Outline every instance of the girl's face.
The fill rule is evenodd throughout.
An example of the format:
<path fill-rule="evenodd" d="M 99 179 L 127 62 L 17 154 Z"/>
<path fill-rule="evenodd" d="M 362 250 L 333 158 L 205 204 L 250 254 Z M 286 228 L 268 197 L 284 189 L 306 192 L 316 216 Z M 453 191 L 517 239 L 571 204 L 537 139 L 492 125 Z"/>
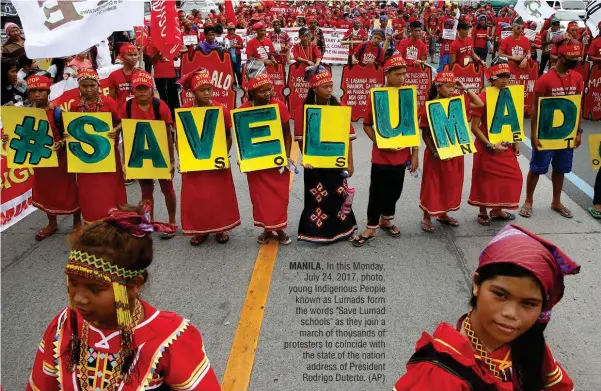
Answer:
<path fill-rule="evenodd" d="M 206 106 L 211 104 L 212 97 L 213 95 L 212 86 L 202 86 L 198 88 L 197 88 L 194 92 L 196 100 L 201 104 Z"/>
<path fill-rule="evenodd" d="M 315 93 L 320 99 L 329 101 L 332 95 L 333 89 L 333 84 L 326 84 L 328 85 L 317 86 L 319 87 L 314 87 L 313 89 Z"/>
<path fill-rule="evenodd" d="M 8 71 L 8 81 L 10 85 L 14 85 L 16 82 L 18 78 L 18 71 L 16 66 L 12 66 Z"/>
<path fill-rule="evenodd" d="M 452 83 L 446 83 L 438 87 L 438 93 L 441 98 L 447 98 L 451 97 L 455 94 L 456 90 L 456 85 Z"/>
<path fill-rule="evenodd" d="M 36 89 L 33 89 L 29 90 L 29 101 L 36 107 L 45 107 L 48 103 L 48 98 L 49 92 L 48 90 Z"/>
<path fill-rule="evenodd" d="M 99 94 L 99 86 L 97 82 L 93 80 L 81 80 L 79 83 L 79 87 L 81 95 L 87 100 L 93 100 L 98 98 Z"/>
<path fill-rule="evenodd" d="M 477 304 L 472 314 L 473 322 L 480 326 L 479 337 L 487 344 L 491 346 L 501 346 L 513 341 L 533 326 L 541 313 L 543 301 L 542 292 L 539 282 L 533 277 L 528 276 L 522 277 L 496 276 L 480 284 L 474 283 L 473 293 L 477 298 Z"/>
<path fill-rule="evenodd" d="M 19 40 L 21 37 L 21 32 L 19 28 L 12 28 L 9 33 L 9 37 L 13 42 Z"/>
<path fill-rule="evenodd" d="M 114 328 L 117 324 L 114 294 L 112 286 L 99 281 L 72 274 L 69 274 L 67 284 L 69 298 L 80 314 L 86 321 L 94 323 L 107 328 Z"/>
<path fill-rule="evenodd" d="M 502 76 L 497 79 L 493 81 L 492 80 L 492 85 L 500 89 L 504 89 L 507 88 L 509 81 L 510 77 L 508 76 Z"/>
<path fill-rule="evenodd" d="M 271 84 L 267 84 L 267 85 L 262 86 L 257 89 L 253 92 L 255 103 L 261 103 L 268 102 L 271 98 L 273 92 L 273 88 Z"/>

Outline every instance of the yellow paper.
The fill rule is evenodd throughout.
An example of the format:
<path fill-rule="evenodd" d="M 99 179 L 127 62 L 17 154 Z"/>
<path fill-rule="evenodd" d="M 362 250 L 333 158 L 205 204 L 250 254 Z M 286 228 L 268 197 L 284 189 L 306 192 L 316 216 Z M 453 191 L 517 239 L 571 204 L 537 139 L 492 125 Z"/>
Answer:
<path fill-rule="evenodd" d="M 114 139 L 108 138 L 108 133 L 113 131 L 112 122 L 112 116 L 110 112 L 98 113 L 64 112 L 63 115 L 64 129 L 70 136 L 66 144 L 68 167 L 68 172 L 73 173 L 91 173 L 116 172 L 116 157 L 114 147 Z"/>
<path fill-rule="evenodd" d="M 164 121 L 150 120 L 122 119 L 123 137 L 123 143 L 125 158 L 125 173 L 127 179 L 171 179 L 171 168 L 166 125 Z"/>
<path fill-rule="evenodd" d="M 283 167 L 287 165 L 287 160 L 284 143 L 282 125 L 278 105 L 275 104 L 261 106 L 237 109 L 231 111 L 232 123 L 232 129 L 235 136 L 241 171 L 246 172 L 254 171 L 278 167 Z"/>
<path fill-rule="evenodd" d="M 30 108 L 10 106 L 1 106 L 1 112 L 4 134 L 8 135 L 9 139 L 5 146 L 7 153 L 7 162 L 8 168 L 23 168 L 32 167 L 36 168 L 53 167 L 59 166 L 57 155 L 52 149 L 54 142 L 53 132 L 50 125 L 46 111 L 38 108 Z"/>
<path fill-rule="evenodd" d="M 499 119 L 494 117 L 498 103 L 500 105 L 499 98 L 501 90 L 495 87 L 486 87 L 486 107 L 488 135 L 489 141 L 493 144 L 504 142 L 514 143 L 525 140 L 524 127 L 524 86 L 520 84 L 509 86 L 506 89 L 511 95 L 512 102 L 504 108 L 504 112 L 499 115 Z M 501 127 L 500 133 L 492 131 L 493 120 L 500 121 L 502 115 L 510 115 L 509 110 L 515 109 L 516 124 L 519 125 L 519 132 L 513 133 L 511 125 L 507 124 Z M 499 126 L 495 123 L 495 130 Z"/>
<path fill-rule="evenodd" d="M 426 109 L 428 121 L 435 146 L 441 159 L 447 159 L 477 152 L 474 144 L 470 127 L 469 127 L 466 113 L 464 95 L 450 98 L 426 101 Z"/>
<path fill-rule="evenodd" d="M 221 169 L 230 167 L 228 156 L 227 144 L 223 108 L 219 106 L 209 107 L 179 108 L 175 111 L 177 119 L 176 124 L 177 129 L 178 151 L 181 172 L 212 170 Z"/>
<path fill-rule="evenodd" d="M 305 105 L 304 110 L 303 149 L 303 159 L 304 163 L 309 164 L 316 168 L 341 168 L 348 167 L 348 158 L 350 134 L 352 108 L 345 106 L 329 106 Z M 309 118 L 314 118 L 310 122 Z"/>
<path fill-rule="evenodd" d="M 580 122 L 581 104 L 582 95 L 565 95 L 567 96 L 541 97 L 538 102 L 537 121 L 537 130 L 538 138 L 542 146 L 542 150 L 556 150 L 570 148 L 574 148 L 575 140 Z M 549 109 L 541 110 L 545 102 L 556 104 L 563 104 L 564 108 L 569 109 L 566 116 L 563 111 L 558 109 L 552 110 Z M 566 127 L 561 130 L 545 131 L 543 123 L 550 123 L 552 119 L 553 128 L 565 125 Z"/>
<path fill-rule="evenodd" d="M 410 87 L 392 88 L 372 88 L 371 93 L 373 124 L 378 148 L 383 149 L 393 149 L 419 146 L 421 141 L 418 122 L 417 101 L 417 91 L 415 85 Z M 379 120 L 389 121 L 393 129 L 399 128 L 400 134 L 389 137 L 384 137 L 387 133 L 387 129 L 379 129 Z M 387 105 L 383 104 L 376 106 L 376 95 L 382 92 L 387 93 L 388 97 Z M 412 96 L 411 100 L 405 100 L 401 105 L 399 95 L 406 92 L 404 91 L 409 91 Z M 379 118 L 380 114 L 390 118 Z M 406 121 L 401 124 L 400 121 Z"/>
<path fill-rule="evenodd" d="M 590 134 L 588 137 L 590 154 L 592 167 L 593 170 L 599 170 L 601 167 L 601 134 Z"/>

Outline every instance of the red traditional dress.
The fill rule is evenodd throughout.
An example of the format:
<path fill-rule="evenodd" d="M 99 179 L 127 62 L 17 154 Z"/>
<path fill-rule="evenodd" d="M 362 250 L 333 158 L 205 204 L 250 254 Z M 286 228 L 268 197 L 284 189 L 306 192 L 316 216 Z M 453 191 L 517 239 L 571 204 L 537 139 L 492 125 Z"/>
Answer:
<path fill-rule="evenodd" d="M 181 221 L 183 233 L 189 236 L 221 233 L 233 229 L 241 224 L 235 188 L 232 175 L 231 168 L 226 169 L 189 172 L 182 173 L 181 204 Z M 230 135 L 231 123 L 230 111 L 217 101 L 212 101 L 212 106 L 222 106 L 226 131 L 226 135 Z M 182 107 L 185 108 L 194 107 L 194 102 L 189 102 Z"/>
<path fill-rule="evenodd" d="M 67 166 L 67 154 L 65 148 L 61 148 L 57 152 L 59 166 L 47 168 L 34 168 L 32 195 L 32 204 L 50 215 L 66 215 L 76 213 L 79 209 L 77 183 L 75 174 L 68 173 Z M 57 127 L 54 120 L 54 108 L 46 110 L 48 120 L 52 130 L 54 141 L 57 142 L 61 140 L 63 136 Z"/>
<path fill-rule="evenodd" d="M 424 152 L 423 171 L 420 196 L 420 208 L 432 216 L 442 215 L 450 211 L 454 211 L 460 208 L 464 175 L 464 156 L 455 157 L 447 160 L 441 160 L 432 156 L 427 146 Z M 427 132 L 431 132 L 426 115 L 425 108 L 420 111 L 420 128 Z"/>
<path fill-rule="evenodd" d="M 119 136 L 115 136 L 114 144 L 116 164 L 116 171 L 103 173 L 78 173 L 77 178 L 79 197 L 79 202 L 81 207 L 82 217 L 85 222 L 93 222 L 108 216 L 109 210 L 127 202 L 127 196 L 125 188 L 124 179 L 120 154 L 118 147 L 119 143 Z M 113 122 L 113 127 L 120 123 L 119 109 L 116 102 L 112 99 L 101 94 L 97 103 L 91 104 L 83 104 L 80 97 L 76 97 L 71 107 L 71 111 L 76 112 L 108 112 L 112 114 Z"/>
<path fill-rule="evenodd" d="M 284 230 L 287 226 L 287 214 L 289 199 L 290 173 L 286 170 L 282 173 L 278 167 L 269 169 L 249 172 L 246 172 L 253 211 L 254 225 L 269 230 Z M 290 115 L 287 108 L 284 103 L 276 99 L 272 98 L 267 104 L 278 104 L 282 124 L 287 123 L 290 119 Z M 252 107 L 252 102 L 246 102 L 239 108 Z"/>
<path fill-rule="evenodd" d="M 488 152 L 482 141 L 476 138 L 475 145 L 478 152 L 474 154 L 471 191 L 468 201 L 470 205 L 479 207 L 494 208 L 517 209 L 519 205 L 523 181 L 522 173 L 512 144 L 501 154 Z M 484 108 L 472 110 L 472 116 L 481 117 L 480 129 L 488 139 L 486 106 Z M 486 91 L 479 95 L 482 101 L 486 104 Z"/>
<path fill-rule="evenodd" d="M 83 391 L 80 376 L 82 369 L 88 373 L 88 383 L 85 390 L 113 390 L 128 391 L 157 389 L 164 386 L 171 390 L 217 391 L 221 388 L 205 352 L 200 332 L 186 320 L 173 312 L 159 311 L 140 299 L 144 311 L 144 320 L 135 327 L 132 347 L 137 352 L 131 372 L 131 381 L 127 384 L 121 383 L 110 389 L 110 381 L 114 368 L 118 365 L 121 345 L 121 334 L 116 330 L 100 329 L 84 321 L 77 314 L 78 335 L 83 346 L 81 354 L 84 355 L 85 368 L 79 362 L 74 373 L 69 365 L 71 356 L 69 348 L 72 331 L 68 317 L 78 313 L 67 308 L 54 318 L 48 327 L 39 346 L 26 390 L 31 391 L 44 390 Z"/>
<path fill-rule="evenodd" d="M 486 363 L 481 352 L 474 348 L 468 338 L 460 333 L 461 319 L 456 330 L 447 323 L 440 324 L 432 336 L 424 332 L 416 345 L 416 352 L 434 351 L 434 354 L 450 359 L 469 369 L 492 390 L 501 391 L 510 391 L 517 390 L 517 376 L 512 376 L 512 363 L 510 347 L 506 345 L 491 353 L 484 352 L 490 359 L 490 365 Z M 447 391 L 472 391 L 467 381 L 448 371 L 440 361 L 436 363 L 432 361 L 417 359 L 415 355 L 407 365 L 407 373 L 398 380 L 394 388 L 395 391 L 422 391 L 426 390 Z M 574 390 L 574 384 L 565 371 L 554 359 L 547 345 L 543 369 L 545 391 L 570 391 Z"/>

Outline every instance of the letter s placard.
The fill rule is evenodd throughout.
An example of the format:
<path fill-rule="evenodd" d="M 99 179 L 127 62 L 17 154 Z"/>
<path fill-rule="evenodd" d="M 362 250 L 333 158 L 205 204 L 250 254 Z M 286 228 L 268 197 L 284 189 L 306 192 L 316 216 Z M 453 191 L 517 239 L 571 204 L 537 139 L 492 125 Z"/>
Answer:
<path fill-rule="evenodd" d="M 348 167 L 348 158 L 350 135 L 352 108 L 347 106 L 334 106 L 304 105 L 303 154 L 303 162 L 309 164 L 316 168 L 337 168 Z"/>
<path fill-rule="evenodd" d="M 108 112 L 100 113 L 63 112 L 64 129 L 70 136 L 66 144 L 68 164 L 68 172 L 73 173 L 91 173 L 116 172 L 116 163 L 114 145 L 114 139 L 108 138 L 108 133 L 113 130 L 111 113 Z"/>

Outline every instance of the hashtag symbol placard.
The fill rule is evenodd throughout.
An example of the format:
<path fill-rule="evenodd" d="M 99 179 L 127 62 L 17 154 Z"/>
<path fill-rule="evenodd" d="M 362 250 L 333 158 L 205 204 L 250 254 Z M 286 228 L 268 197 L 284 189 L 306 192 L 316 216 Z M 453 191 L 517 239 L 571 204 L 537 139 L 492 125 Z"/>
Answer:
<path fill-rule="evenodd" d="M 9 137 L 10 141 L 6 144 L 7 156 L 7 163 L 9 168 L 16 168 L 33 167 L 37 168 L 52 167 L 58 167 L 57 153 L 52 150 L 52 146 L 54 142 L 52 130 L 45 110 L 36 108 L 10 107 L 4 106 L 2 109 L 2 118 L 5 132 Z"/>

